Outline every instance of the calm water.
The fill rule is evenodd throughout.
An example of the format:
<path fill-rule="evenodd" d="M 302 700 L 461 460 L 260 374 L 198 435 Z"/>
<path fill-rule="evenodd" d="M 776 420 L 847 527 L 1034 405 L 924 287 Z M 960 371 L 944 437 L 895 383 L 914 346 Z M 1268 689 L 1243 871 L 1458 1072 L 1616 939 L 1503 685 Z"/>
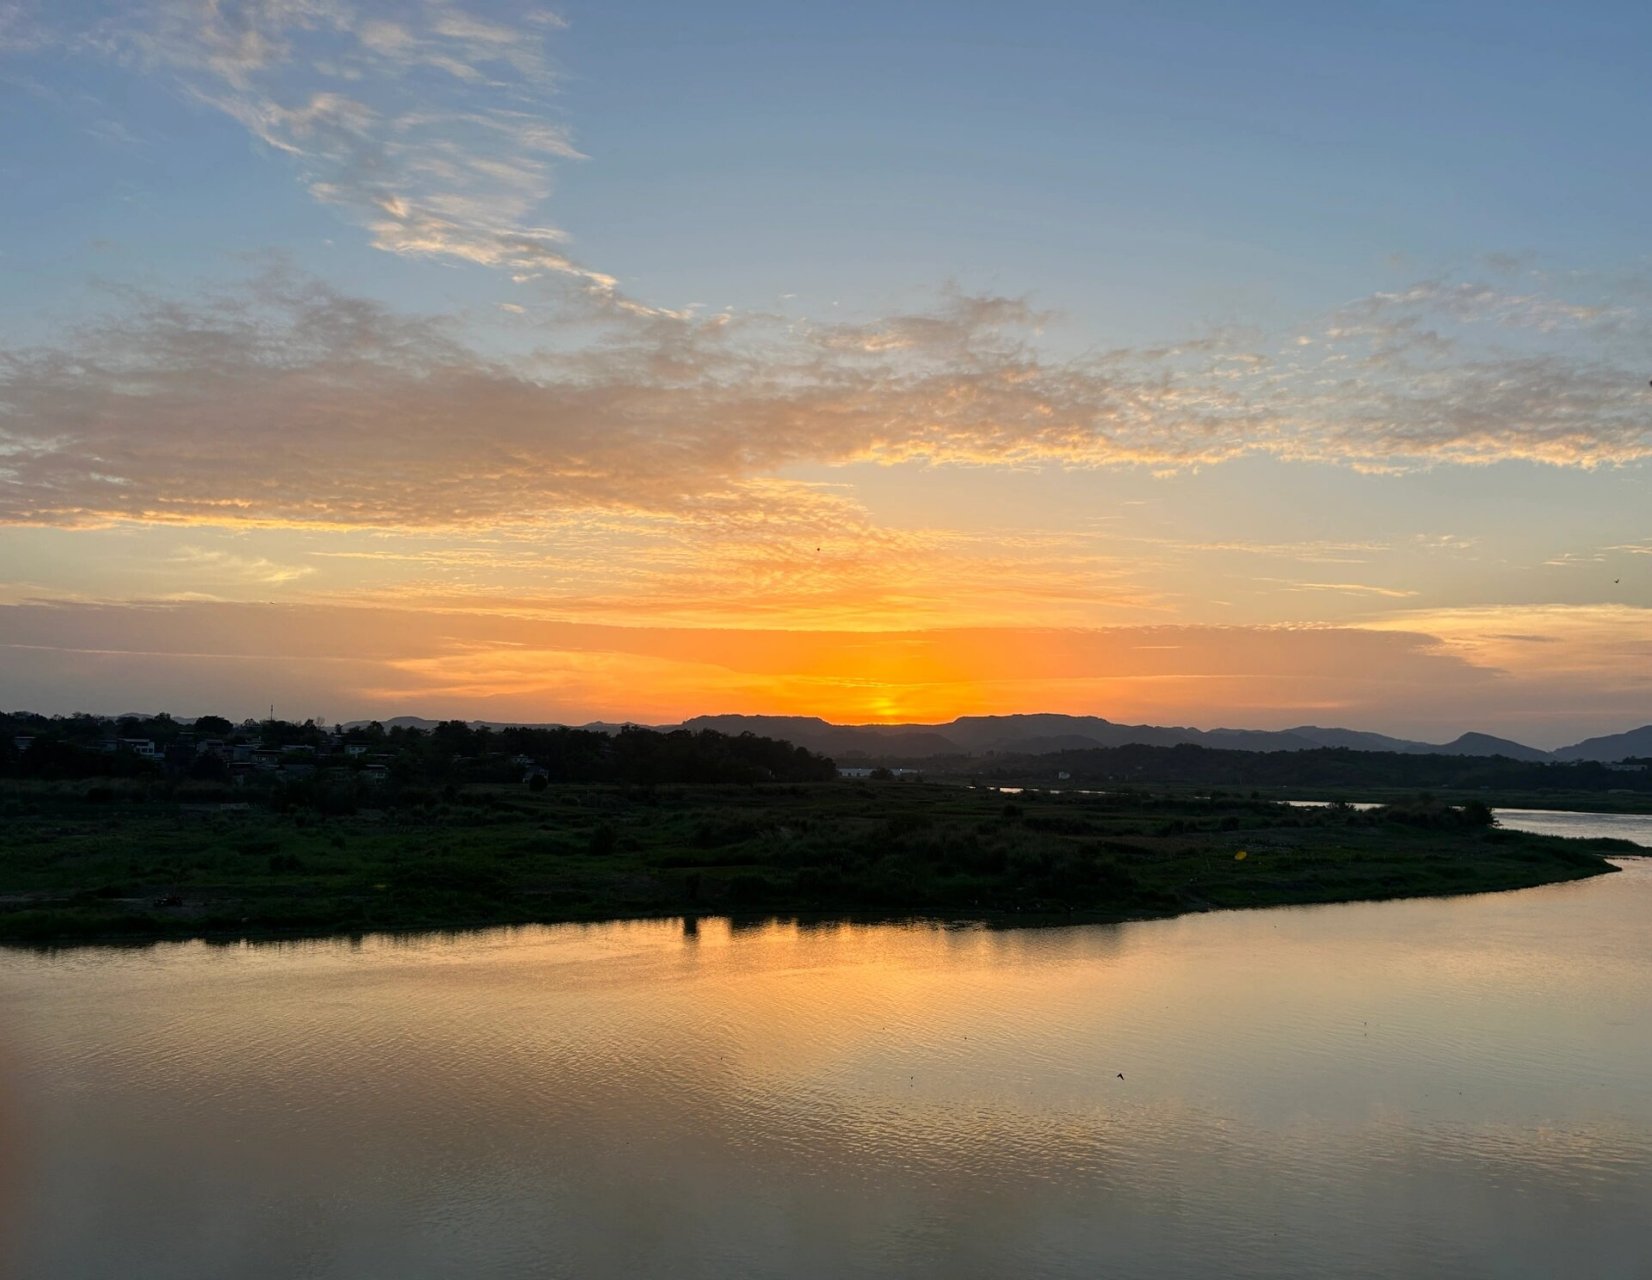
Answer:
<path fill-rule="evenodd" d="M 721 922 L 534 928 L 423 940 L 0 954 L 4 1092 L 0 1230 L 18 1278 L 264 1278 L 880 1276 L 1648 1277 L 1652 1265 L 1652 863 L 1630 858 L 1623 873 L 1571 885 L 1471 898 L 1215 914 L 1154 923 L 1012 932 L 881 926 L 731 930 Z"/>
<path fill-rule="evenodd" d="M 1652 847 L 1652 814 L 1597 814 L 1535 809 L 1497 809 L 1493 811 L 1500 824 L 1513 829 L 1567 837 L 1613 837 Z"/>

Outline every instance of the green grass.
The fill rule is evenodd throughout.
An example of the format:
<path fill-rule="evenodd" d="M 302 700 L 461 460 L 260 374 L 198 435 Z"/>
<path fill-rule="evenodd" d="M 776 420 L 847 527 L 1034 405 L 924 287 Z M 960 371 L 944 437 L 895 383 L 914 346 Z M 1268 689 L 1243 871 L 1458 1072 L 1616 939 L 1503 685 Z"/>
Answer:
<path fill-rule="evenodd" d="M 476 787 L 406 807 L 335 816 L 298 812 L 197 810 L 142 790 L 11 784 L 0 792 L 0 941 L 46 943 L 99 939 L 355 932 L 680 914 L 922 916 L 1011 922 L 1166 915 L 1193 910 L 1474 892 L 1522 887 L 1609 872 L 1603 853 L 1636 851 L 1624 843 L 1568 841 L 1461 824 L 1453 810 L 1423 805 L 1406 823 L 1235 797 L 1016 795 L 937 785 L 839 782 L 790 786 L 620 788 L 558 785 L 537 794 L 513 787 Z"/>

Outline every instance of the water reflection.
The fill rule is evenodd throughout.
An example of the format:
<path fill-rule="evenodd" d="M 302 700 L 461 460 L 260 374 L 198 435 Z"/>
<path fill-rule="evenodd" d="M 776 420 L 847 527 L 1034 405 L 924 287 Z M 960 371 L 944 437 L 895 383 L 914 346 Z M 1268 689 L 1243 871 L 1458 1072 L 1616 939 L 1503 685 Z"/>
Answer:
<path fill-rule="evenodd" d="M 1622 875 L 1521 893 L 1036 930 L 685 920 L 498 930 L 482 934 L 6 955 L 0 967 L 10 1078 L 28 1139 L 18 1274 L 32 1277 L 794 1275 L 1634 1275 L 1652 1246 L 1643 1206 L 1652 1202 L 1652 993 L 1643 925 L 1652 906 L 1652 866 L 1634 861 Z"/>

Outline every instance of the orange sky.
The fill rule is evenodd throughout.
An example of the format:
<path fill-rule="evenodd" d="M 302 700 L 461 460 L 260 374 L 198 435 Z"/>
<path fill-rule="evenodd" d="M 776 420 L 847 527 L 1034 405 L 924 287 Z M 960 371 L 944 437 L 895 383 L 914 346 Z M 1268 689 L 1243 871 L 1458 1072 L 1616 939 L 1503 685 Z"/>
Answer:
<path fill-rule="evenodd" d="M 1439 738 L 1470 722 L 1488 732 L 1510 727 L 1555 744 L 1580 736 L 1578 725 L 1644 699 L 1651 662 L 1624 676 L 1623 654 L 1638 620 L 1631 611 L 1566 610 L 1546 619 L 1527 612 L 1418 618 L 1411 627 L 1137 625 L 1104 628 L 950 627 L 907 631 L 626 626 L 557 620 L 506 612 L 328 604 L 231 604 L 191 601 L 149 604 L 25 604 L 0 607 L 0 624 L 8 638 L 8 676 L 45 703 L 69 706 L 89 687 L 125 690 L 129 706 L 167 706 L 189 715 L 220 707 L 238 712 L 251 694 L 288 716 L 383 717 L 400 714 L 571 722 L 604 719 L 666 723 L 708 712 L 818 715 L 837 722 L 943 721 L 958 715 L 1056 709 L 1130 722 L 1271 728 L 1310 723 L 1404 728 Z M 1509 630 L 1536 620 L 1553 640 Z M 1549 710 L 1557 695 L 1566 701 L 1563 716 Z"/>
<path fill-rule="evenodd" d="M 1306 64 L 1258 78 L 1236 40 L 1271 58 L 1301 32 L 1139 16 L 1102 37 L 1061 6 L 1032 45 L 1019 10 L 971 9 L 947 58 L 992 52 L 965 102 L 936 70 L 930 28 L 832 12 L 843 43 L 774 36 L 752 81 L 740 24 L 696 45 L 698 60 L 734 57 L 738 92 L 691 60 L 661 66 L 645 24 L 587 11 L 588 36 L 513 0 L 493 0 L 485 23 L 447 5 L 223 6 L 151 0 L 110 7 L 89 35 L 75 7 L 15 6 L 0 16 L 0 92 L 31 127 L 0 139 L 0 170 L 11 175 L 0 326 L 0 701 L 17 709 L 297 715 L 668 721 L 703 712 L 809 713 L 840 721 L 940 720 L 980 712 L 1059 711 L 1210 728 L 1329 723 L 1439 740 L 1473 729 L 1551 746 L 1652 721 L 1652 327 L 1638 171 L 1607 163 L 1610 91 L 1597 76 L 1510 76 L 1476 29 L 1432 88 L 1453 109 L 1397 122 L 1395 99 L 1324 101 L 1332 62 L 1385 77 L 1404 27 L 1362 17 Z M 1517 148 L 1499 160 L 1478 120 L 1513 118 L 1531 84 L 1549 85 Z M 852 91 L 873 52 L 886 61 L 882 100 Z M 797 82 L 833 85 L 799 118 Z M 1542 48 L 1573 34 L 1556 16 Z M 1589 127 L 1555 125 L 1561 103 Z M 998 73 L 1027 53 L 1017 86 Z"/>

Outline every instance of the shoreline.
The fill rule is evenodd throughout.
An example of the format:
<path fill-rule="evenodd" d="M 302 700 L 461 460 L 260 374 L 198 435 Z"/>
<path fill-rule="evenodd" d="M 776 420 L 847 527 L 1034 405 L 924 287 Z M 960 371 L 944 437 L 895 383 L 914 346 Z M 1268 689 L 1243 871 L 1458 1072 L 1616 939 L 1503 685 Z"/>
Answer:
<path fill-rule="evenodd" d="M 1320 908 L 1355 904 L 1469 897 L 1516 892 L 1607 876 L 1623 870 L 1609 862 L 1603 869 L 1521 884 L 1449 891 L 1401 891 L 1381 896 L 1261 902 L 1235 906 L 1197 905 L 1174 911 L 1120 915 L 1091 911 L 958 915 L 927 913 L 918 908 L 904 913 L 823 913 L 780 911 L 741 914 L 671 910 L 639 914 L 461 920 L 437 924 L 377 927 L 369 930 L 307 931 L 301 929 L 260 931 L 120 933 L 69 936 L 36 942 L 0 936 L 0 951 L 59 951 L 83 948 L 139 949 L 165 944 L 200 942 L 220 946 L 340 941 L 360 942 L 370 938 L 405 938 L 444 934 L 479 933 L 497 929 L 546 928 L 669 921 L 727 921 L 737 929 L 776 923 L 793 923 L 806 927 L 928 925 L 944 929 L 976 928 L 991 931 L 1147 923 L 1217 913 Z M 1613 857 L 1652 857 L 1652 849 L 1643 854 L 1613 853 Z"/>
<path fill-rule="evenodd" d="M 1371 812 L 1313 810 L 1245 796 L 1006 794 L 934 783 L 834 783 L 742 786 L 475 788 L 438 803 L 339 815 L 261 810 L 201 814 L 177 805 L 98 806 L 62 796 L 11 822 L 0 839 L 0 945 L 38 947 L 318 938 L 662 918 L 901 920 L 1002 928 L 1157 919 L 1211 910 L 1316 905 L 1502 891 L 1611 873 L 1608 858 L 1652 853 L 1629 843 L 1541 836 L 1490 826 L 1488 813 L 1424 798 Z"/>

